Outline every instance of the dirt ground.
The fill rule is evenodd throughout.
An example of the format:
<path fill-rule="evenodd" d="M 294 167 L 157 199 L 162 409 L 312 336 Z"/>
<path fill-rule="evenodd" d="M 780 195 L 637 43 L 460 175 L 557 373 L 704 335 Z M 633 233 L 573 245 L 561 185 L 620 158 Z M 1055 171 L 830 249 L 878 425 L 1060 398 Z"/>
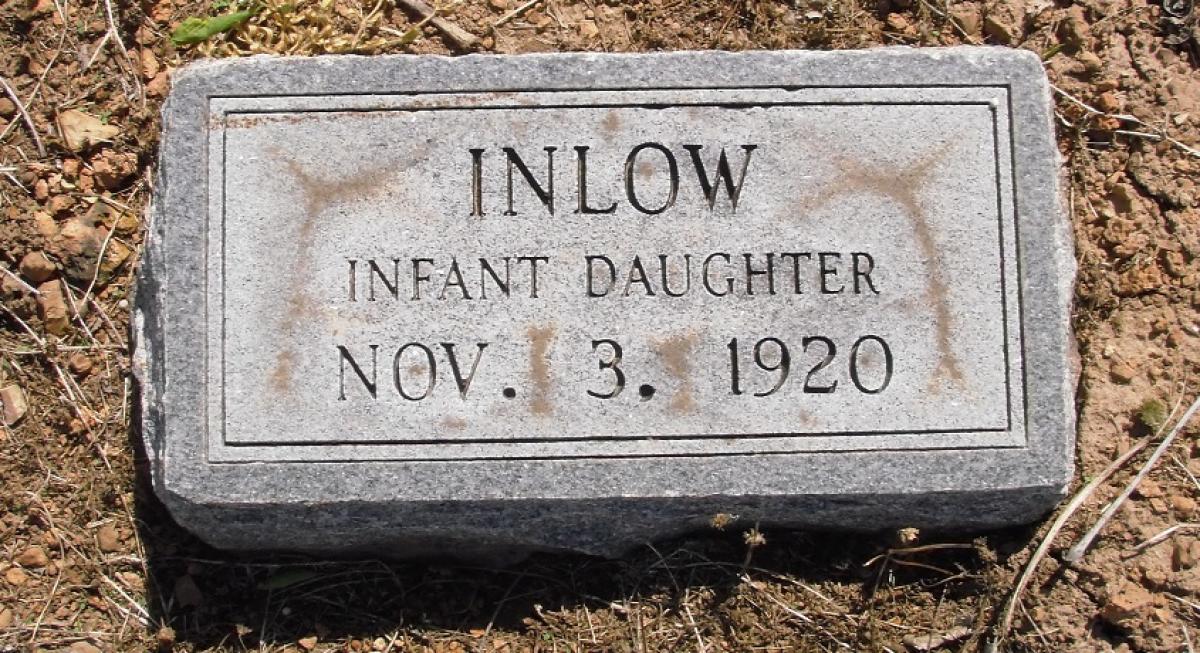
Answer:
<path fill-rule="evenodd" d="M 1200 10 L 1189 0 L 992 1 L 892 0 L 888 1 L 542 0 L 514 18 L 517 0 L 464 0 L 445 9 L 444 18 L 478 38 L 471 46 L 456 42 L 395 0 L 268 0 L 246 24 L 199 45 L 175 47 L 168 36 L 183 19 L 237 10 L 235 1 L 9 0 L 0 5 L 0 349 L 0 480 L 0 651 L 601 651 L 983 651 L 998 637 L 1007 651 L 1191 651 L 1200 636 L 1200 446 L 1194 424 L 1176 438 L 1078 564 L 1061 559 L 1140 469 L 1200 386 L 1200 73 Z M 962 43 L 1006 45 L 1040 53 L 1053 84 L 1079 262 L 1075 321 L 1082 358 L 1076 492 L 1126 451 L 1138 450 L 1069 517 L 1017 598 L 1008 629 L 1001 614 L 1035 549 L 1050 537 L 1054 515 L 1031 527 L 974 535 L 903 532 L 867 536 L 747 530 L 739 524 L 698 538 L 648 546 L 617 562 L 543 555 L 503 571 L 443 563 L 326 562 L 294 557 L 240 557 L 209 549 L 174 524 L 149 493 L 129 422 L 132 396 L 127 333 L 129 305 L 156 151 L 159 111 L 173 68 L 200 56 L 234 56 L 257 52 L 408 52 L 836 48 Z"/>

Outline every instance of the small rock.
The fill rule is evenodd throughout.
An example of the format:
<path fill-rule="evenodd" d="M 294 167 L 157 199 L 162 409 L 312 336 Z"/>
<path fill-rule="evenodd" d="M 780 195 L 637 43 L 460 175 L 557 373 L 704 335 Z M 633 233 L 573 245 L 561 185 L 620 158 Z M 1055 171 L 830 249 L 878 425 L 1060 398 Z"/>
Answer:
<path fill-rule="evenodd" d="M 64 275 L 72 281 L 85 287 L 90 283 L 95 272 L 95 267 L 104 239 L 103 234 L 95 228 L 93 220 L 86 215 L 70 219 L 63 224 L 59 237 L 51 243 L 50 251 L 61 262 Z"/>
<path fill-rule="evenodd" d="M 0 98 L 0 116 L 7 118 L 12 117 L 16 112 L 16 105 L 9 98 Z"/>
<path fill-rule="evenodd" d="M 170 650 L 174 645 L 176 641 L 176 634 L 172 627 L 163 625 L 157 632 L 155 638 L 160 650 Z"/>
<path fill-rule="evenodd" d="M 1124 213 L 1130 213 L 1139 207 L 1139 199 L 1137 191 L 1129 184 L 1121 183 L 1113 186 L 1110 196 L 1110 200 L 1114 208 L 1118 211 Z"/>
<path fill-rule="evenodd" d="M 70 321 L 68 307 L 59 281 L 48 281 L 38 286 L 38 307 L 45 331 L 54 335 L 62 335 L 67 331 Z"/>
<path fill-rule="evenodd" d="M 153 79 L 159 73 L 159 63 L 153 51 L 148 48 L 142 48 L 139 57 L 141 67 L 141 71 L 144 79 L 149 80 Z"/>
<path fill-rule="evenodd" d="M 1170 498 L 1171 508 L 1177 514 L 1182 517 L 1187 517 L 1191 515 L 1196 511 L 1197 503 L 1194 499 L 1180 495 L 1175 495 Z"/>
<path fill-rule="evenodd" d="M 981 12 L 977 6 L 969 3 L 955 4 L 950 9 L 950 17 L 960 28 L 967 36 L 978 37 L 981 33 L 982 23 Z"/>
<path fill-rule="evenodd" d="M 1077 59 L 1083 67 L 1085 72 L 1090 76 L 1095 76 L 1103 70 L 1103 63 L 1099 56 L 1092 52 L 1088 51 L 1082 51 L 1077 55 Z"/>
<path fill-rule="evenodd" d="M 3 405 L 3 421 L 5 425 L 10 426 L 14 425 L 27 413 L 28 405 L 23 391 L 18 385 L 10 385 L 0 388 L 0 401 Z"/>
<path fill-rule="evenodd" d="M 130 236 L 134 234 L 140 226 L 140 221 L 136 215 L 132 213 L 122 213 L 115 222 L 114 227 L 117 234 L 124 236 Z"/>
<path fill-rule="evenodd" d="M 97 534 L 97 540 L 100 550 L 106 552 L 118 552 L 121 548 L 121 543 L 119 534 L 116 528 L 110 524 L 105 524 L 98 529 Z"/>
<path fill-rule="evenodd" d="M 59 230 L 58 226 L 51 215 L 47 213 L 39 211 L 34 214 L 34 225 L 39 235 L 46 239 L 51 239 L 57 237 Z"/>
<path fill-rule="evenodd" d="M 584 20 L 579 23 L 578 27 L 581 37 L 588 39 L 593 39 L 599 36 L 599 30 L 595 22 L 590 20 Z"/>
<path fill-rule="evenodd" d="M 503 11 L 508 9 L 508 4 L 507 0 L 489 0 L 489 4 L 495 9 Z"/>
<path fill-rule="evenodd" d="M 1177 537 L 1173 540 L 1172 551 L 1172 566 L 1173 570 L 1178 571 L 1189 569 L 1195 566 L 1200 558 L 1200 540 L 1183 537 Z"/>
<path fill-rule="evenodd" d="M 28 576 L 20 567 L 11 567 L 5 574 L 5 580 L 11 585 L 15 587 L 23 586 L 28 580 Z"/>
<path fill-rule="evenodd" d="M 48 200 L 49 196 L 49 182 L 45 179 L 38 179 L 34 184 L 34 199 L 40 202 L 44 202 Z"/>
<path fill-rule="evenodd" d="M 1109 623 L 1121 627 L 1126 627 L 1139 620 L 1141 616 L 1153 608 L 1153 596 L 1138 583 L 1127 583 L 1112 595 L 1101 609 L 1101 617 Z"/>
<path fill-rule="evenodd" d="M 164 97 L 168 89 L 169 75 L 168 71 L 164 70 L 159 72 L 153 79 L 146 83 L 145 89 L 148 95 L 152 97 L 159 98 Z"/>
<path fill-rule="evenodd" d="M 1021 39 L 1023 35 L 1023 16 L 1014 15 L 1015 11 L 1002 5 L 997 5 L 989 10 L 983 21 L 983 32 L 994 41 L 1004 45 L 1016 45 Z"/>
<path fill-rule="evenodd" d="M 103 653 L 103 651 L 99 648 L 86 641 L 79 641 L 72 644 L 68 649 L 69 653 Z"/>
<path fill-rule="evenodd" d="M 62 194 L 51 196 L 47 204 L 47 211 L 53 215 L 64 217 L 71 213 L 75 203 L 75 199 L 68 195 Z"/>
<path fill-rule="evenodd" d="M 49 559 L 44 549 L 39 546 L 31 546 L 16 557 L 14 561 L 23 567 L 30 568 L 39 568 L 44 567 L 49 563 Z"/>
<path fill-rule="evenodd" d="M 972 633 L 971 628 L 964 626 L 958 626 L 941 633 L 933 632 L 929 633 L 908 635 L 904 637 L 903 642 L 910 650 L 920 652 L 933 651 L 967 637 Z"/>
<path fill-rule="evenodd" d="M 1123 362 L 1114 362 L 1110 368 L 1110 375 L 1113 380 L 1119 383 L 1126 384 L 1130 383 L 1136 375 L 1136 371 L 1129 365 Z"/>
<path fill-rule="evenodd" d="M 13 613 L 11 609 L 5 608 L 0 613 L 0 630 L 9 628 L 13 622 Z"/>
<path fill-rule="evenodd" d="M 297 643 L 303 649 L 307 651 L 312 651 L 316 646 L 318 640 L 316 636 L 310 636 L 299 639 Z"/>
<path fill-rule="evenodd" d="M 1160 486 L 1154 481 L 1146 477 L 1140 482 L 1135 490 L 1135 494 L 1142 498 L 1158 498 L 1163 496 L 1163 492 Z"/>
<path fill-rule="evenodd" d="M 78 159 L 68 158 L 63 161 L 61 167 L 64 176 L 70 179 L 74 179 L 78 176 L 80 168 L 80 163 Z"/>
<path fill-rule="evenodd" d="M 19 264 L 19 268 L 22 275 L 27 279 L 34 284 L 40 284 L 50 279 L 56 270 L 56 266 L 40 251 L 28 252 L 22 259 Z"/>
<path fill-rule="evenodd" d="M 1106 113 L 1115 113 L 1121 110 L 1122 104 L 1120 100 L 1113 91 L 1107 91 L 1100 94 L 1097 99 L 1097 108 Z"/>
<path fill-rule="evenodd" d="M 137 155 L 131 152 L 118 153 L 109 151 L 93 157 L 91 164 L 94 178 L 101 188 L 108 190 L 116 190 L 137 171 Z"/>
<path fill-rule="evenodd" d="M 77 110 L 72 109 L 61 112 L 58 116 L 57 121 L 60 134 L 69 149 L 77 152 L 82 151 L 90 145 L 110 140 L 120 133 L 120 129 L 113 125 L 107 124 L 98 118 Z"/>
<path fill-rule="evenodd" d="M 916 528 L 906 527 L 897 530 L 894 534 L 893 541 L 896 546 L 900 548 L 908 548 L 917 544 L 920 539 L 920 530 Z"/>
<path fill-rule="evenodd" d="M 1090 28 L 1084 14 L 1084 7 L 1077 5 L 1073 5 L 1067 9 L 1066 16 L 1059 28 L 1059 33 L 1065 45 L 1072 50 L 1077 50 L 1084 47 L 1090 38 Z"/>
<path fill-rule="evenodd" d="M 888 28 L 896 32 L 906 33 L 910 30 L 911 26 L 908 20 L 903 15 L 896 13 L 891 13 L 886 16 L 885 22 Z"/>
<path fill-rule="evenodd" d="M 92 369 L 93 365 L 91 358 L 82 352 L 77 352 L 68 359 L 68 366 L 71 371 L 77 375 L 86 375 Z"/>

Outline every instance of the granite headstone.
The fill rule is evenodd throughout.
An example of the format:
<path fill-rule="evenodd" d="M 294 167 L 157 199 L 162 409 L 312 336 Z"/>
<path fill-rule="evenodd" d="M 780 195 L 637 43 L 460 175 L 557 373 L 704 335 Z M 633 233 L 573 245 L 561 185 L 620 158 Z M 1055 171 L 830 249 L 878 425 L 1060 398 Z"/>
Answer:
<path fill-rule="evenodd" d="M 177 71 L 166 107 L 152 222 L 140 270 L 134 326 L 144 434 L 155 490 L 179 522 L 219 548 L 411 555 L 566 550 L 613 555 L 645 541 L 707 527 L 716 515 L 746 524 L 866 530 L 905 526 L 978 529 L 1034 520 L 1061 498 L 1072 475 L 1076 365 L 1069 313 L 1075 264 L 1061 196 L 1047 80 L 1034 53 L 996 48 L 888 49 L 857 52 L 803 52 L 268 58 L 199 62 Z"/>

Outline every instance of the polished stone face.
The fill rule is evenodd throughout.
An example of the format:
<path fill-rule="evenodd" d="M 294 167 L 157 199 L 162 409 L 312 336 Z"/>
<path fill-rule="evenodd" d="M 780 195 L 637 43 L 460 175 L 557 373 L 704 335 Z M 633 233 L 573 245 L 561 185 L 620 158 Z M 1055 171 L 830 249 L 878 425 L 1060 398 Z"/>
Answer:
<path fill-rule="evenodd" d="M 895 525 L 982 526 L 1032 519 L 1059 497 L 1070 475 L 1075 373 L 1068 307 L 1075 263 L 1059 195 L 1046 83 L 1035 57 L 1013 50 L 977 49 L 802 53 L 270 59 L 204 63 L 180 71 L 167 108 L 154 227 L 139 286 L 139 363 L 156 486 L 178 518 L 215 544 L 233 548 L 370 549 L 406 556 L 462 541 L 474 552 L 550 547 L 609 553 L 654 536 L 695 527 L 708 513 L 727 512 L 786 525 L 861 528 Z"/>

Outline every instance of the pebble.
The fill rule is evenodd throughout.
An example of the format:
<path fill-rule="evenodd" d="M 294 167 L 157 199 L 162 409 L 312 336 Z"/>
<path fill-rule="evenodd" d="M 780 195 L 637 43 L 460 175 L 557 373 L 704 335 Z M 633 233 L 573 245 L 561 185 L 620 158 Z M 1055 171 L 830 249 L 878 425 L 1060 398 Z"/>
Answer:
<path fill-rule="evenodd" d="M 950 13 L 951 19 L 955 21 L 963 31 L 968 35 L 978 37 L 981 33 L 981 27 L 982 23 L 981 14 L 978 7 L 968 4 L 956 4 L 950 8 Z"/>
<path fill-rule="evenodd" d="M 69 327 L 69 313 L 66 301 L 60 283 L 56 281 L 48 281 L 39 285 L 38 307 L 45 330 L 52 335 L 63 335 Z"/>
<path fill-rule="evenodd" d="M 12 117 L 16 112 L 16 105 L 9 98 L 0 98 L 0 116 L 8 118 Z"/>
<path fill-rule="evenodd" d="M 139 56 L 142 74 L 144 79 L 149 80 L 153 79 L 159 73 L 159 63 L 153 51 L 148 48 L 142 48 Z"/>
<path fill-rule="evenodd" d="M 1197 503 L 1194 499 L 1180 495 L 1175 495 L 1170 498 L 1171 508 L 1177 514 L 1182 517 L 1187 517 L 1191 515 L 1196 511 Z"/>
<path fill-rule="evenodd" d="M 1097 108 L 1107 113 L 1114 113 L 1120 110 L 1122 105 L 1119 99 L 1113 91 L 1107 91 L 1100 94 L 1097 100 Z"/>
<path fill-rule="evenodd" d="M 100 550 L 106 552 L 116 552 L 121 550 L 120 536 L 116 528 L 109 523 L 100 527 L 97 532 L 97 540 Z"/>
<path fill-rule="evenodd" d="M 7 426 L 11 426 L 17 423 L 25 414 L 28 408 L 27 401 L 23 391 L 18 385 L 11 385 L 0 388 L 0 402 L 3 406 L 3 423 Z"/>
<path fill-rule="evenodd" d="M 44 549 L 39 546 L 31 546 L 16 557 L 14 561 L 24 567 L 29 568 L 39 568 L 44 567 L 49 563 L 49 559 Z"/>
<path fill-rule="evenodd" d="M 1137 583 L 1127 583 L 1112 595 L 1101 610 L 1101 617 L 1109 623 L 1120 627 L 1129 625 L 1152 608 L 1153 598 L 1147 590 Z"/>
<path fill-rule="evenodd" d="M 12 624 L 14 619 L 13 613 L 11 609 L 6 608 L 0 611 L 0 630 L 9 628 Z"/>
<path fill-rule="evenodd" d="M 1129 364 L 1122 362 L 1114 362 L 1110 368 L 1110 374 L 1113 380 L 1119 383 L 1126 384 L 1130 383 L 1136 375 L 1135 371 Z"/>
<path fill-rule="evenodd" d="M 19 268 L 22 275 L 27 279 L 34 284 L 40 284 L 50 279 L 56 270 L 56 266 L 40 251 L 34 251 L 26 254 L 19 263 Z"/>
<path fill-rule="evenodd" d="M 85 354 L 81 352 L 77 352 L 68 359 L 68 366 L 71 371 L 77 375 L 85 375 L 92 369 L 93 365 L 92 360 Z"/>
<path fill-rule="evenodd" d="M 1175 571 L 1179 571 L 1189 569 L 1195 566 L 1200 556 L 1200 540 L 1184 537 L 1177 537 L 1173 540 L 1172 549 L 1172 566 Z"/>
<path fill-rule="evenodd" d="M 1077 60 L 1082 64 L 1086 73 L 1091 76 L 1098 75 L 1103 69 L 1103 62 L 1097 55 L 1089 51 L 1083 51 L 1077 56 Z"/>
<path fill-rule="evenodd" d="M 112 152 L 106 152 L 101 155 L 93 158 L 92 163 L 93 176 L 97 184 L 102 188 L 108 190 L 116 190 L 137 171 L 137 155 L 131 152 L 120 153 Z"/>
<path fill-rule="evenodd" d="M 86 641 L 79 641 L 72 644 L 68 649 L 69 653 L 104 653 L 101 649 Z"/>
<path fill-rule="evenodd" d="M 15 587 L 23 586 L 28 580 L 28 576 L 20 567 L 11 567 L 5 574 L 6 581 L 11 585 Z"/>
<path fill-rule="evenodd" d="M 1157 498 L 1163 496 L 1163 492 L 1160 486 L 1153 480 L 1146 478 L 1139 483 L 1135 491 L 1138 496 L 1144 498 Z"/>
<path fill-rule="evenodd" d="M 1090 36 L 1090 29 L 1084 13 L 1084 8 L 1078 5 L 1067 8 L 1066 17 L 1060 25 L 1060 34 L 1065 44 L 1072 49 L 1079 49 L 1085 46 Z"/>
<path fill-rule="evenodd" d="M 40 210 L 39 212 L 34 213 L 34 225 L 39 235 L 47 239 L 55 238 L 59 232 L 58 226 L 51 215 Z"/>

